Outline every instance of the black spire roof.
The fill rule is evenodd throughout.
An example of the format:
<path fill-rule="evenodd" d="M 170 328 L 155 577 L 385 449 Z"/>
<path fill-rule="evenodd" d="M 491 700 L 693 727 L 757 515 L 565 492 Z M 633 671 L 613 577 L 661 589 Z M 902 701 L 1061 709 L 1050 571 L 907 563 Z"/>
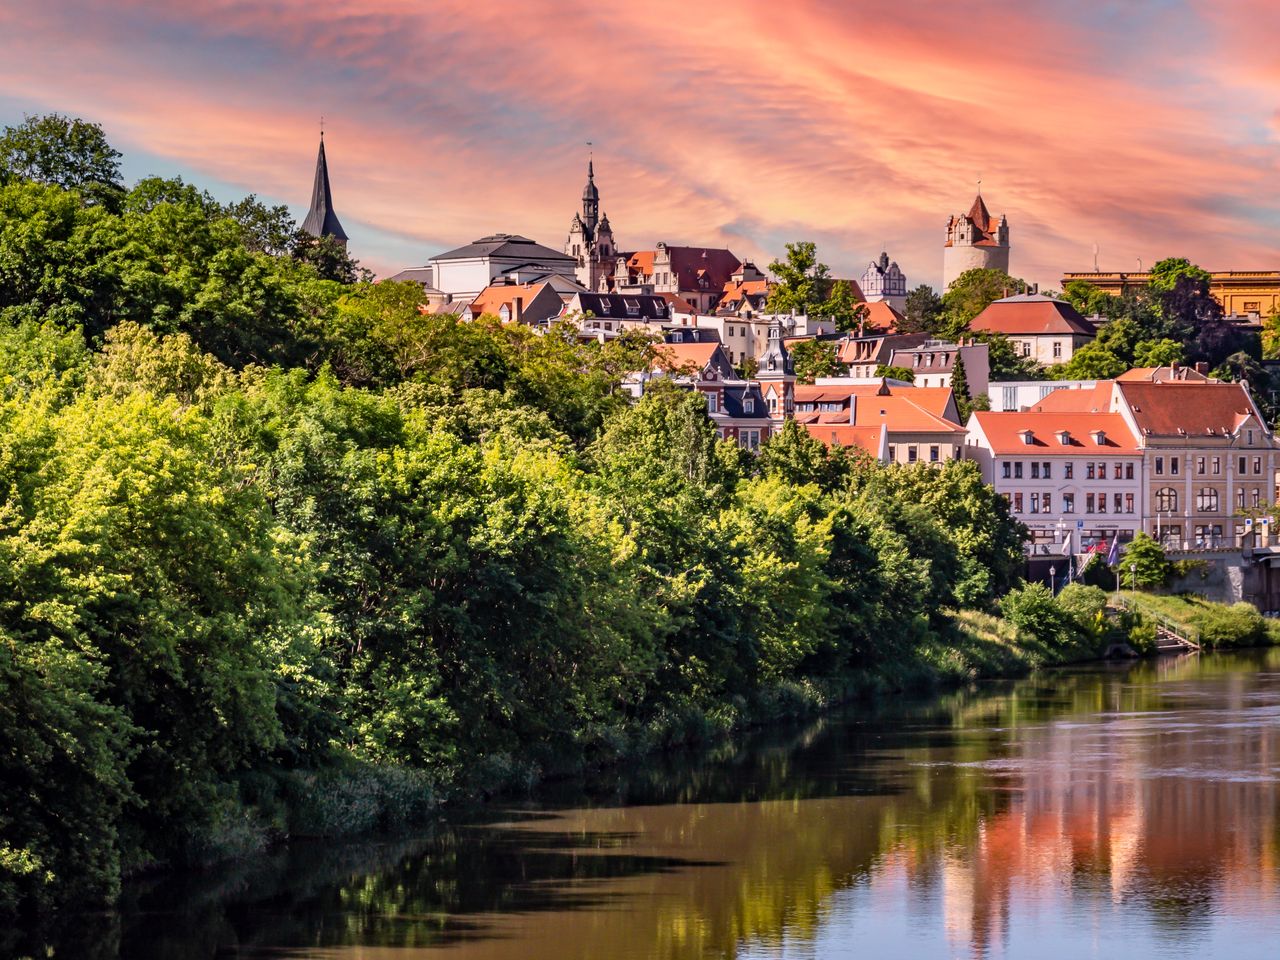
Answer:
<path fill-rule="evenodd" d="M 331 236 L 344 243 L 349 240 L 334 211 L 327 167 L 324 142 L 322 132 L 319 148 L 312 196 L 309 211 L 302 225 L 303 230 L 317 237 Z"/>
<path fill-rule="evenodd" d="M 589 160 L 588 171 L 588 179 L 583 192 L 583 200 L 599 200 L 599 194 L 598 189 L 594 183 L 593 160 Z"/>

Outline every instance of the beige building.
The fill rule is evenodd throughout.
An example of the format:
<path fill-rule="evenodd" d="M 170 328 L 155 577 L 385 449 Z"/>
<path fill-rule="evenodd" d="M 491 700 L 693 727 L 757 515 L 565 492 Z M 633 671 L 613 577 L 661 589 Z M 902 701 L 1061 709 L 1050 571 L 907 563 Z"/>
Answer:
<path fill-rule="evenodd" d="M 997 333 L 1007 338 L 1018 354 L 1045 366 L 1067 363 L 1079 348 L 1096 338 L 1096 327 L 1080 315 L 1069 302 L 1037 294 L 1008 296 L 993 302 L 971 321 L 969 329 L 973 332 Z"/>
<path fill-rule="evenodd" d="M 1211 271 L 1210 292 L 1221 304 L 1228 315 L 1261 319 L 1280 309 L 1280 270 L 1246 271 Z M 1090 283 L 1103 291 L 1117 296 L 1145 289 L 1151 279 L 1148 272 L 1073 272 L 1064 274 L 1062 282 L 1064 287 L 1070 282 L 1079 281 Z"/>

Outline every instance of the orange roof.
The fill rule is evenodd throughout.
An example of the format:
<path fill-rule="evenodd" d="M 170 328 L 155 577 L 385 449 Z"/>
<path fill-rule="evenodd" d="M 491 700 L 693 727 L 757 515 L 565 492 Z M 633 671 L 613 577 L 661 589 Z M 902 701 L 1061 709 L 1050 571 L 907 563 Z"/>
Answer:
<path fill-rule="evenodd" d="M 1038 294 L 1014 296 L 992 302 L 974 318 L 969 327 L 971 331 L 988 331 L 1008 335 L 1049 335 L 1056 334 L 1090 336 L 1096 333 L 1094 325 L 1080 315 L 1070 303 Z"/>
<path fill-rule="evenodd" d="M 878 426 L 872 427 L 810 423 L 803 426 L 813 436 L 829 446 L 859 447 L 874 457 L 879 457 L 882 428 Z"/>
<path fill-rule="evenodd" d="M 1141 455 L 1138 441 L 1121 415 L 1117 413 L 1040 412 L 994 412 L 980 411 L 973 415 L 994 454 L 998 455 L 1073 456 L 1096 453 L 1108 455 Z M 1103 430 L 1103 443 L 1098 445 L 1092 435 L 1097 430 Z M 1067 443 L 1062 443 L 1057 434 L 1065 430 L 1069 435 Z M 1025 430 L 1032 430 L 1030 444 L 1023 439 Z"/>
<path fill-rule="evenodd" d="M 629 270 L 633 270 L 644 276 L 651 277 L 653 273 L 653 263 L 655 251 L 650 250 L 634 252 L 627 261 L 627 266 Z"/>
<path fill-rule="evenodd" d="M 1117 381 L 1126 382 L 1137 381 L 1141 382 L 1174 381 L 1193 383 L 1202 383 L 1215 382 L 1208 376 L 1199 372 L 1193 367 L 1179 365 L 1154 367 L 1135 367 L 1116 377 Z"/>
<path fill-rule="evenodd" d="M 887 333 L 896 333 L 900 324 L 906 322 L 906 317 L 886 301 L 875 301 L 862 304 L 866 311 L 866 328 Z"/>
<path fill-rule="evenodd" d="M 724 285 L 724 300 L 739 299 L 744 296 L 759 296 L 768 294 L 769 281 L 766 279 L 738 281 L 731 279 Z"/>
<path fill-rule="evenodd" d="M 469 305 L 472 315 L 488 314 L 496 316 L 504 305 L 514 312 L 514 301 L 516 297 L 522 297 L 522 306 L 527 307 L 547 284 L 544 280 L 527 284 L 496 284 L 488 286 L 475 297 Z"/>
<path fill-rule="evenodd" d="M 953 399 L 953 390 L 949 387 L 912 387 L 908 388 L 890 388 L 901 392 L 897 394 L 909 398 L 912 402 L 939 417 L 943 417 Z"/>
<path fill-rule="evenodd" d="M 1116 385 L 1140 429 L 1148 434 L 1160 436 L 1204 436 L 1225 431 L 1232 433 L 1252 415 L 1262 423 L 1246 387 L 1241 383 L 1159 382 L 1127 382 Z"/>
<path fill-rule="evenodd" d="M 668 303 L 671 313 L 690 314 L 696 313 L 695 308 L 684 299 L 676 294 L 668 292 L 655 295 L 663 298 Z"/>
<path fill-rule="evenodd" d="M 891 433 L 913 432 L 942 433 L 965 433 L 965 428 L 931 412 L 910 399 L 910 390 L 903 389 L 899 394 L 860 396 L 856 402 L 855 426 L 867 427 L 885 423 Z"/>
<path fill-rule="evenodd" d="M 717 342 L 697 342 L 693 343 L 667 343 L 659 344 L 654 347 L 654 357 L 658 367 L 671 370 L 693 367 L 700 371 L 705 368 L 721 345 Z"/>
<path fill-rule="evenodd" d="M 1054 390 L 1029 408 L 1029 412 L 1051 412 L 1104 413 L 1110 411 L 1113 385 L 1113 381 L 1098 381 L 1093 388 L 1080 389 L 1062 388 Z"/>
<path fill-rule="evenodd" d="M 966 219 L 974 223 L 982 236 L 973 245 L 980 246 L 994 246 L 998 245 L 997 235 L 999 227 L 999 219 L 991 216 L 980 193 L 976 197 L 968 213 L 962 218 L 952 216 L 948 225 L 954 224 L 958 219 Z M 944 246 L 952 246 L 949 239 Z"/>

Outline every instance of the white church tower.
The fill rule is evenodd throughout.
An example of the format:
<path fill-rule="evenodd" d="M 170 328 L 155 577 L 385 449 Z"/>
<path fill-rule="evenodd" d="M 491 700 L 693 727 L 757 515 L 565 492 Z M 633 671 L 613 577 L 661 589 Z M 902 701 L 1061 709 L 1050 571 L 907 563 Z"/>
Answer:
<path fill-rule="evenodd" d="M 945 291 L 964 271 L 977 268 L 996 269 L 1008 273 L 1010 259 L 1009 225 L 1004 214 L 997 219 L 991 216 L 979 191 L 967 214 L 951 216 L 947 223 L 944 251 L 943 282 Z"/>

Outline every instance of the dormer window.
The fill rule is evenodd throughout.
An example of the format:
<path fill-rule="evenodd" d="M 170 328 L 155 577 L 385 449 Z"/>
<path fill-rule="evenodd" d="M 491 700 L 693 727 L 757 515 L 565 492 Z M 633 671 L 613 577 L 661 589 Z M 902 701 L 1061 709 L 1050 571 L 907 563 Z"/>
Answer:
<path fill-rule="evenodd" d="M 1094 443 L 1098 446 L 1105 446 L 1106 436 L 1105 431 L 1098 429 L 1091 432 L 1091 435 Z"/>
<path fill-rule="evenodd" d="M 607 298 L 600 301 L 600 309 L 602 314 L 610 314 L 610 303 Z"/>
<path fill-rule="evenodd" d="M 746 414 L 754 414 L 754 399 L 749 397 L 744 399 L 743 404 L 743 409 Z"/>
<path fill-rule="evenodd" d="M 640 311 L 640 306 L 638 301 L 630 299 L 624 299 L 624 306 L 628 315 L 633 316 L 637 316 Z"/>
<path fill-rule="evenodd" d="M 1057 438 L 1060 445 L 1065 446 L 1069 446 L 1071 442 L 1071 435 L 1069 431 L 1065 430 L 1061 430 L 1057 432 Z"/>
<path fill-rule="evenodd" d="M 1018 432 L 1022 442 L 1026 445 L 1031 445 L 1034 441 L 1034 431 L 1030 429 L 1025 429 Z"/>

